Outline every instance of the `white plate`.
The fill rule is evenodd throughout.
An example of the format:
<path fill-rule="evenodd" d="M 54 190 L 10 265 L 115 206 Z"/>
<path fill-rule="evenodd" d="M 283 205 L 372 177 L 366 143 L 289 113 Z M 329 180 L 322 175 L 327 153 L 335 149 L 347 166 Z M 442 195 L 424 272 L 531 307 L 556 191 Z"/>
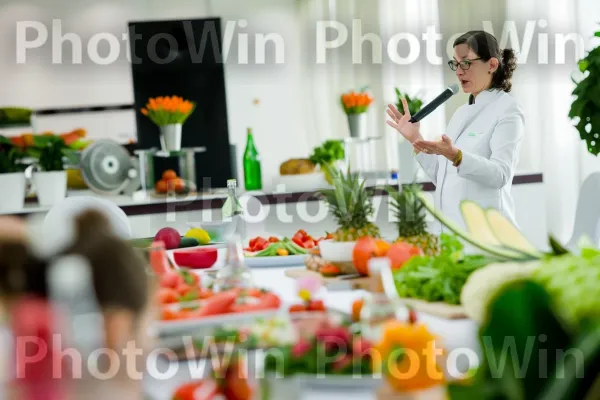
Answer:
<path fill-rule="evenodd" d="M 154 326 L 154 332 L 159 336 L 179 335 L 186 334 L 195 336 L 201 334 L 204 330 L 212 329 L 219 327 L 225 324 L 232 324 L 245 323 L 264 318 L 271 318 L 276 316 L 282 312 L 287 311 L 289 305 L 282 303 L 279 309 L 266 310 L 254 312 L 230 314 L 226 314 L 181 321 L 158 321 Z"/>
<path fill-rule="evenodd" d="M 251 268 L 275 268 L 279 267 L 300 266 L 305 266 L 305 260 L 308 255 L 275 256 L 267 257 L 255 257 L 246 255 L 245 260 L 246 265 Z"/>

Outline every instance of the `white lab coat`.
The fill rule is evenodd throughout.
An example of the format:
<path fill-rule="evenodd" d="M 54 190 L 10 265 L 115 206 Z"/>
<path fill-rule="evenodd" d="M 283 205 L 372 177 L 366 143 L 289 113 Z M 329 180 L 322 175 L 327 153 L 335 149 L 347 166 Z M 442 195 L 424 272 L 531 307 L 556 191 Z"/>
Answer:
<path fill-rule="evenodd" d="M 474 104 L 465 104 L 456 111 L 448 125 L 446 134 L 463 153 L 463 161 L 457 169 L 446 157 L 421 153 L 415 157 L 436 187 L 435 196 L 435 207 L 461 227 L 465 227 L 460 208 L 461 201 L 468 199 L 474 201 L 485 208 L 495 208 L 516 225 L 514 203 L 511 193 L 512 181 L 518 161 L 519 148 L 524 134 L 524 114 L 514 98 L 503 91 L 495 89 L 481 92 L 475 99 Z M 432 230 L 437 234 L 448 231 L 435 221 Z"/>

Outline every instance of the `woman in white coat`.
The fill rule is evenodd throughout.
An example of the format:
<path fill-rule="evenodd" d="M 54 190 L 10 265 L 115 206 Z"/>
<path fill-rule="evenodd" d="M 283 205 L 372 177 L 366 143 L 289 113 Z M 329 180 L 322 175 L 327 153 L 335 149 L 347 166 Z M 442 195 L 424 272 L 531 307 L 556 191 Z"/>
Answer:
<path fill-rule="evenodd" d="M 447 64 L 454 70 L 464 92 L 470 94 L 468 103 L 458 109 L 449 122 L 446 133 L 437 141 L 425 140 L 420 132 L 418 123 L 410 123 L 410 113 L 401 114 L 394 105 L 390 105 L 387 112 L 390 119 L 386 122 L 413 144 L 417 160 L 435 185 L 435 207 L 460 225 L 465 226 L 460 211 L 460 202 L 467 199 L 474 201 L 485 208 L 494 208 L 498 210 L 516 225 L 514 203 L 511 193 L 512 181 L 517 163 L 520 144 L 524 134 L 524 115 L 514 98 L 507 94 L 511 89 L 511 78 L 516 66 L 516 57 L 512 49 L 500 50 L 496 39 L 489 33 L 482 31 L 471 31 L 458 38 L 454 44 L 454 58 Z M 403 109 L 408 110 L 406 100 L 402 99 Z M 437 234 L 444 230 L 437 224 Z"/>

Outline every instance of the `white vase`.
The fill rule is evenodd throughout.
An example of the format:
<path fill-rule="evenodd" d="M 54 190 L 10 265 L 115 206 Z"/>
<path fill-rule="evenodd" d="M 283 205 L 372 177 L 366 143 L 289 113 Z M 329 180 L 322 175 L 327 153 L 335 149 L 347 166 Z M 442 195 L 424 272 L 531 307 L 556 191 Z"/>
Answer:
<path fill-rule="evenodd" d="M 39 204 L 42 206 L 51 206 L 60 201 L 66 197 L 67 181 L 67 176 L 66 171 L 41 171 L 33 173 L 33 181 Z"/>
<path fill-rule="evenodd" d="M 25 185 L 26 181 L 24 173 L 19 172 L 17 173 L 12 173 L 0 174 L 0 187 L 4 188 L 2 195 L 0 195 L 0 213 L 15 211 L 19 211 L 23 209 L 25 197 Z"/>
<path fill-rule="evenodd" d="M 165 125 L 160 127 L 160 136 L 161 146 L 163 151 L 177 151 L 181 150 L 182 124 L 178 123 L 179 124 L 173 124 Z"/>
<path fill-rule="evenodd" d="M 350 137 L 355 138 L 365 138 L 368 136 L 367 127 L 367 112 L 356 114 L 347 114 L 348 120 L 350 134 Z"/>

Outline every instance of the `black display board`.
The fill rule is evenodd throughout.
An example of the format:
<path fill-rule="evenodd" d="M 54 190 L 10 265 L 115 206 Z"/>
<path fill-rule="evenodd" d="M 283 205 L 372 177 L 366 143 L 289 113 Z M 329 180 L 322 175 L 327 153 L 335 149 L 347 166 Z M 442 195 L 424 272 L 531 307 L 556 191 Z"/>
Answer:
<path fill-rule="evenodd" d="M 151 97 L 176 95 L 196 103 L 196 109 L 183 126 L 182 147 L 206 147 L 207 152 L 196 155 L 196 184 L 202 187 L 209 181 L 212 188 L 226 187 L 226 181 L 233 176 L 232 165 L 228 128 L 224 64 L 222 60 L 222 35 L 220 17 L 207 19 L 152 21 L 129 22 L 129 31 L 134 98 L 136 111 L 137 136 L 139 148 L 146 149 L 155 147 L 160 149 L 159 128 L 139 111 Z M 163 169 L 170 168 L 177 169 L 177 160 L 157 160 L 154 168 L 158 176 Z"/>

